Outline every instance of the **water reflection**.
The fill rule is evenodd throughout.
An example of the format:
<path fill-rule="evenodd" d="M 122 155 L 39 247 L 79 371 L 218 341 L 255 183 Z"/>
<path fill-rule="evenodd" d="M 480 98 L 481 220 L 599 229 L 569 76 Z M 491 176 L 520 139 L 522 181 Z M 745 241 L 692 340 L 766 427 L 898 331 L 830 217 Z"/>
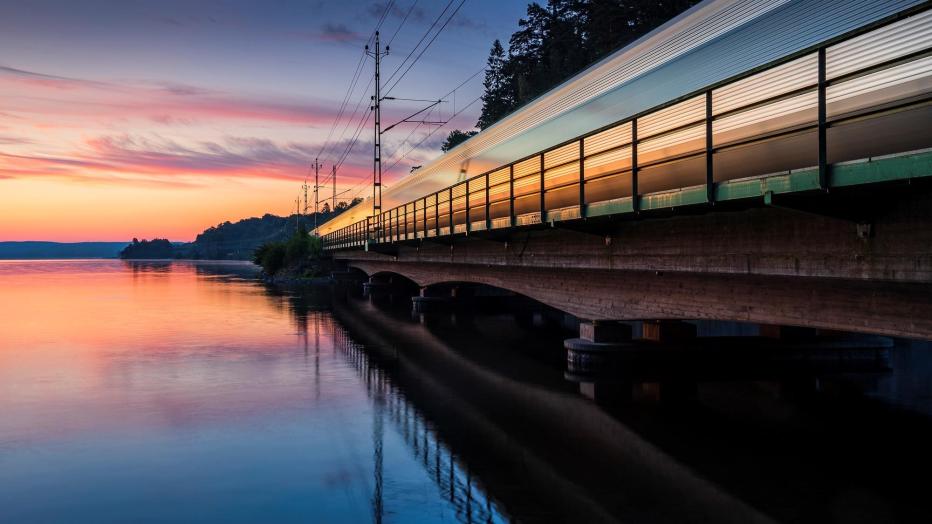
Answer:
<path fill-rule="evenodd" d="M 891 408 L 890 401 L 916 407 L 930 390 L 926 347 L 893 354 L 893 373 L 878 377 L 866 396 L 849 385 L 866 386 L 856 377 L 823 381 L 819 391 L 794 396 L 765 381 L 700 382 L 690 403 L 656 403 L 650 387 L 638 386 L 631 402 L 604 407 L 586 399 L 566 379 L 560 317 L 552 312 L 524 309 L 516 315 L 492 308 L 412 316 L 404 296 L 332 301 L 327 289 L 288 291 L 271 288 L 255 280 L 255 266 L 238 264 L 84 261 L 0 263 L 0 460 L 0 522 L 135 521 L 502 522 L 506 521 L 619 522 L 918 521 L 932 509 L 922 477 L 932 464 L 924 449 L 932 434 L 928 417 Z"/>
<path fill-rule="evenodd" d="M 378 359 L 454 452 L 509 514 L 520 520 L 672 522 L 705 521 L 921 522 L 932 508 L 924 493 L 928 483 L 917 481 L 932 465 L 925 443 L 932 437 L 932 428 L 922 396 L 929 388 L 928 344 L 898 344 L 889 373 L 818 375 L 816 389 L 795 387 L 792 380 L 769 381 L 753 375 L 702 379 L 688 398 L 665 400 L 653 383 L 638 384 L 629 402 L 602 407 L 584 399 L 562 378 L 565 361 L 559 362 L 559 318 L 523 323 L 507 315 L 462 311 L 410 316 L 409 310 L 382 296 L 334 304 L 338 318 Z M 918 411 L 901 411 L 904 398 Z"/>
<path fill-rule="evenodd" d="M 400 412 L 415 416 L 406 400 L 362 371 L 335 338 L 340 329 L 316 297 L 273 291 L 254 279 L 255 268 L 246 264 L 126 263 L 119 261 L 0 263 L 0 413 L 0 522 L 366 522 L 400 522 L 469 521 L 479 510 L 461 511 L 457 496 L 452 502 L 423 464 L 421 446 L 416 453 L 397 426 Z M 474 482 L 469 482 L 471 506 L 486 499 Z M 490 502 L 484 520 L 505 521 Z M 418 423 L 419 447 L 426 436 Z M 438 441 L 440 454 L 450 455 Z"/>

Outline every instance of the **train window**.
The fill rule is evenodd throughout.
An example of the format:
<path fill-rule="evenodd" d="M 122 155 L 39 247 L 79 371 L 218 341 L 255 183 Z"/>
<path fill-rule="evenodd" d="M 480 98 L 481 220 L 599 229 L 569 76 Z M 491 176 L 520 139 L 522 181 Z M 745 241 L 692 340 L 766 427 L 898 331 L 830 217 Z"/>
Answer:
<path fill-rule="evenodd" d="M 587 156 L 626 145 L 631 142 L 632 132 L 632 125 L 629 121 L 625 123 L 605 130 L 584 139 L 584 151 Z"/>
<path fill-rule="evenodd" d="M 638 166 L 648 163 L 656 162 L 690 153 L 705 150 L 705 127 L 703 123 L 691 127 L 638 142 Z"/>
<path fill-rule="evenodd" d="M 547 169 L 579 159 L 579 142 L 573 142 L 547 152 L 544 155 L 545 169 Z"/>
<path fill-rule="evenodd" d="M 647 115 L 638 119 L 638 138 L 641 139 L 705 119 L 705 112 L 706 108 L 705 95 L 700 95 Z"/>
<path fill-rule="evenodd" d="M 852 78 L 828 87 L 826 92 L 827 112 L 830 117 L 846 115 L 869 109 L 875 109 L 893 103 L 912 100 L 929 95 L 932 91 L 932 56 L 920 59 Z"/>
<path fill-rule="evenodd" d="M 826 75 L 829 80 L 887 62 L 932 47 L 932 11 L 926 11 L 905 19 L 829 47 L 826 51 Z"/>
<path fill-rule="evenodd" d="M 590 156 L 586 158 L 584 171 L 586 179 L 590 179 L 626 170 L 631 168 L 632 150 L 631 146 L 628 145 L 623 147 L 610 150 Z"/>
<path fill-rule="evenodd" d="M 788 130 L 801 125 L 814 124 L 817 119 L 818 94 L 815 90 L 805 93 L 727 115 L 713 121 L 713 139 L 716 147 L 750 140 L 765 135 L 784 130 Z"/>
<path fill-rule="evenodd" d="M 519 162 L 514 165 L 514 175 L 516 180 L 519 178 L 535 173 L 539 172 L 540 166 L 540 158 L 535 156 L 529 159 Z"/>
<path fill-rule="evenodd" d="M 791 92 L 808 87 L 815 87 L 818 80 L 818 55 L 814 53 L 799 58 L 787 63 L 719 88 L 713 91 L 713 116 L 738 109 Z"/>
<path fill-rule="evenodd" d="M 506 168 L 500 169 L 490 173 L 489 178 L 489 183 L 491 187 L 498 184 L 503 183 L 508 181 L 510 176 L 510 170 L 507 166 Z"/>

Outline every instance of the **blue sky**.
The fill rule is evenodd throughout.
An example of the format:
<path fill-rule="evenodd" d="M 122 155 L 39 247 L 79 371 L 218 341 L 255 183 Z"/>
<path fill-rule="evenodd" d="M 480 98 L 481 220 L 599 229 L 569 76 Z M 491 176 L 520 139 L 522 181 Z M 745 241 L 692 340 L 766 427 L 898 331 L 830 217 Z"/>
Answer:
<path fill-rule="evenodd" d="M 387 4 L 368 1 L 120 1 L 0 1 L 0 187 L 10 198 L 35 204 L 21 216 L 0 216 L 0 239 L 37 238 L 117 238 L 161 234 L 184 240 L 218 221 L 271 212 L 286 213 L 311 162 L 326 141 L 365 44 Z M 493 39 L 507 40 L 526 8 L 526 2 L 468 0 L 391 94 L 399 97 L 436 99 L 483 67 Z M 447 5 L 447 1 L 394 1 L 381 28 L 384 41 L 392 40 L 392 54 L 384 60 L 384 74 L 390 77 Z M 478 102 L 417 149 L 411 147 L 428 133 L 423 125 L 405 142 L 413 127 L 405 125 L 386 135 L 385 157 L 401 160 L 387 176 L 387 183 L 438 153 L 438 143 L 448 129 L 472 127 L 480 110 Z M 371 132 L 365 132 L 342 166 L 338 191 L 358 192 L 371 168 Z M 481 74 L 456 91 L 431 119 L 448 120 L 452 112 L 480 96 Z M 92 220 L 96 209 L 120 207 L 127 199 L 153 201 L 153 194 L 162 205 L 150 204 L 120 222 L 126 227 L 107 229 L 114 216 Z M 322 160 L 327 171 L 356 127 L 344 115 Z M 420 107 L 418 102 L 387 102 L 383 120 L 388 124 Z M 362 91 L 372 74 L 372 62 L 367 61 L 346 113 L 368 96 Z M 69 233 L 47 229 L 61 223 L 61 215 L 89 217 L 86 224 Z M 191 202 L 204 202 L 208 194 L 211 205 L 191 211 Z M 455 0 L 441 19 L 442 25 L 460 2 Z M 54 195 L 81 193 L 79 201 Z M 57 220 L 37 221 L 39 217 L 52 214 Z M 178 220 L 167 225 L 167 215 Z"/>

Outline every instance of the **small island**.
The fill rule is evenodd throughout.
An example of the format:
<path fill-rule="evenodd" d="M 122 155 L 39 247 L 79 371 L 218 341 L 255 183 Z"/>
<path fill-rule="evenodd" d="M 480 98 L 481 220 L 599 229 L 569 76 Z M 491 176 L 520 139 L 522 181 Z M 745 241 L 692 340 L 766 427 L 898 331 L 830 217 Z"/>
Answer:
<path fill-rule="evenodd" d="M 172 244 L 169 240 L 156 238 L 151 240 L 140 240 L 133 238 L 132 242 L 123 249 L 119 254 L 120 259 L 170 259 L 174 258 L 174 249 Z"/>

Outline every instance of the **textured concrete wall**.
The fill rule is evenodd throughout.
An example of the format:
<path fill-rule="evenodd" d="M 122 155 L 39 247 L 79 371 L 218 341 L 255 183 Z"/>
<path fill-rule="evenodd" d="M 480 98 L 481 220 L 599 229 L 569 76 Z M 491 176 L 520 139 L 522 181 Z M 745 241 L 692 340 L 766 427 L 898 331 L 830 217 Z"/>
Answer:
<path fill-rule="evenodd" d="M 672 273 L 574 269 L 555 270 L 542 268 L 480 266 L 476 265 L 378 261 L 353 261 L 352 265 L 368 273 L 391 272 L 403 275 L 423 286 L 446 282 L 473 282 L 505 288 L 530 297 L 584 319 L 706 319 L 792 325 L 928 339 L 932 338 L 932 285 L 784 277 Z"/>

